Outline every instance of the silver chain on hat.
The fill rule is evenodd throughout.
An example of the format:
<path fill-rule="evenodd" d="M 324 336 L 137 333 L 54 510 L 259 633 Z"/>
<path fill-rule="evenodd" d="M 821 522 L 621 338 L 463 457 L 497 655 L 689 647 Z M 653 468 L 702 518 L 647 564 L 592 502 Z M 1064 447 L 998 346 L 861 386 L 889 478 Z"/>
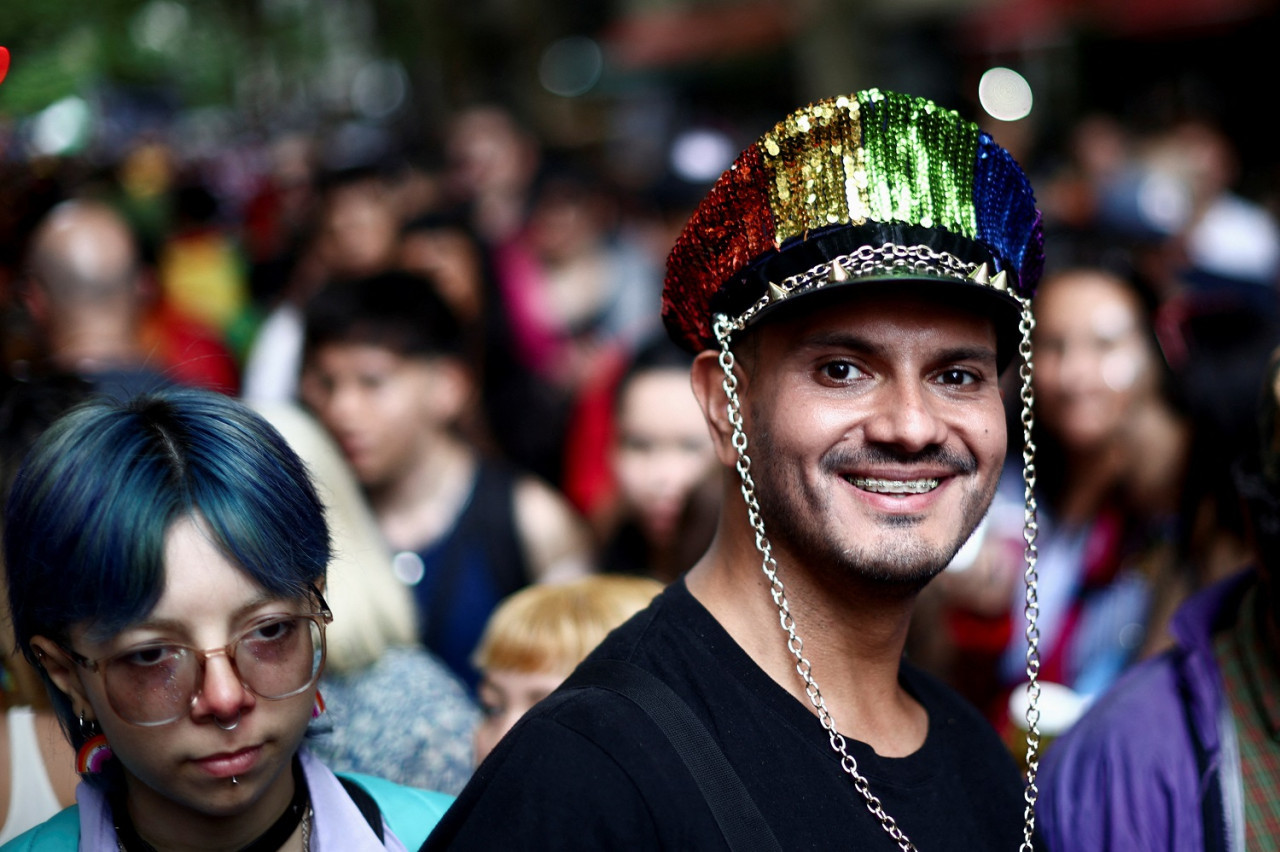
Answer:
<path fill-rule="evenodd" d="M 1037 780 L 1040 742 L 1039 722 L 1040 672 L 1038 619 L 1039 611 L 1038 595 L 1037 504 L 1034 491 L 1036 482 L 1033 400 L 1033 357 L 1031 335 L 1035 325 L 1030 298 L 1019 298 L 1021 309 L 1019 353 L 1021 357 L 1020 376 L 1021 421 L 1023 433 L 1024 521 L 1023 527 L 1024 551 L 1024 615 L 1025 619 L 1027 694 L 1028 700 L 1025 716 L 1027 725 L 1026 774 L 1024 821 L 1024 837 L 1019 852 L 1033 852 L 1033 838 L 1035 826 L 1035 807 L 1038 796 Z"/>
<path fill-rule="evenodd" d="M 803 642 L 797 632 L 760 512 L 743 423 L 737 377 L 734 371 L 736 360 L 729 346 L 730 336 L 745 326 L 743 317 L 735 321 L 717 314 L 713 329 L 720 345 L 719 364 L 724 375 L 722 387 L 728 401 L 727 412 L 732 430 L 731 440 L 737 456 L 736 468 L 757 548 L 762 557 L 761 568 L 769 582 L 771 595 L 778 610 L 780 626 L 787 636 L 787 646 L 794 659 L 807 696 L 829 738 L 830 747 L 839 755 L 842 770 L 849 775 L 871 814 L 902 852 L 919 852 L 872 791 L 855 758 L 848 752 L 845 738 L 839 732 L 812 673 L 812 665 L 803 653 Z M 1030 333 L 1034 324 L 1029 301 L 1020 299 L 1022 306 L 1020 354 L 1023 360 L 1020 372 L 1024 448 L 1023 457 L 1027 504 L 1024 525 L 1026 568 L 1027 667 L 1029 700 L 1027 748 L 1028 781 L 1025 794 L 1024 839 L 1019 852 L 1030 852 L 1034 826 L 1034 807 L 1038 791 L 1035 781 L 1039 743 L 1038 721 L 1039 671 L 1036 584 L 1036 526 L 1034 496 L 1034 445 L 1031 439 L 1031 356 Z"/>

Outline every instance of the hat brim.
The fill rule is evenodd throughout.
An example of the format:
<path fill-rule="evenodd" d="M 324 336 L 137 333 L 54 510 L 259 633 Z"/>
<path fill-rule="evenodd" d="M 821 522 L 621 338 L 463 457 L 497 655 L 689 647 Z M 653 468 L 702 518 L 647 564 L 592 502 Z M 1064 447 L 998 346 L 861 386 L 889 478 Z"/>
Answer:
<path fill-rule="evenodd" d="M 769 293 L 770 285 L 844 257 L 856 256 L 866 247 L 920 247 L 922 257 L 946 255 L 968 265 L 986 264 L 990 277 L 999 269 L 994 253 L 980 243 L 940 229 L 896 223 L 867 223 L 856 226 L 843 225 L 812 233 L 758 259 L 724 285 L 711 301 L 712 311 L 734 318 L 740 317 Z M 999 365 L 1002 370 L 1010 362 L 1019 342 L 1022 307 L 1013 291 L 1015 282 L 1007 281 L 1004 289 L 917 263 L 860 273 L 856 269 L 844 280 L 823 280 L 755 310 L 747 327 L 781 311 L 818 304 L 814 299 L 846 298 L 868 288 L 878 292 L 909 291 L 962 306 L 967 305 L 990 316 L 997 330 Z"/>
<path fill-rule="evenodd" d="M 830 303 L 870 296 L 908 294 L 953 307 L 957 310 L 968 310 L 989 318 L 996 333 L 998 369 L 1002 372 L 1013 361 L 1021 339 L 1022 306 L 1013 296 L 985 285 L 954 278 L 912 275 L 877 275 L 829 283 L 821 288 L 799 293 L 785 300 L 762 308 L 753 316 L 746 329 L 821 309 Z"/>

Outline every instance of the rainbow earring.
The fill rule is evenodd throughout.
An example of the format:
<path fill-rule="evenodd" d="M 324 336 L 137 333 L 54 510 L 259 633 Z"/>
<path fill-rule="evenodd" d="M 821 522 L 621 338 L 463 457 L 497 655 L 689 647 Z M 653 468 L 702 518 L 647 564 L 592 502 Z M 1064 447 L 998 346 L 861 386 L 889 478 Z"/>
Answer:
<path fill-rule="evenodd" d="M 311 716 L 313 720 L 318 718 L 325 713 L 325 704 L 321 693 L 317 690 L 314 701 Z"/>
<path fill-rule="evenodd" d="M 83 776 L 101 773 L 105 765 L 113 756 L 113 752 L 108 743 L 104 733 L 92 733 L 96 725 L 93 721 L 86 720 L 82 711 L 79 721 L 81 733 L 87 738 L 77 751 L 76 768 L 77 773 Z"/>

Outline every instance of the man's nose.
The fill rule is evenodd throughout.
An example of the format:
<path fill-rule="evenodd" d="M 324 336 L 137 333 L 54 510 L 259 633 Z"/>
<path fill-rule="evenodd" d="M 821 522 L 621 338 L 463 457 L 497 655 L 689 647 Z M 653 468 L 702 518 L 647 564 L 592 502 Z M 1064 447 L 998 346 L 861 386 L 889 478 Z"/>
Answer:
<path fill-rule="evenodd" d="M 947 425 L 938 410 L 939 403 L 920 381 L 894 381 L 887 384 L 876 396 L 874 411 L 868 419 L 864 429 L 865 436 L 868 442 L 895 446 L 909 452 L 916 452 L 944 442 L 948 433 Z"/>

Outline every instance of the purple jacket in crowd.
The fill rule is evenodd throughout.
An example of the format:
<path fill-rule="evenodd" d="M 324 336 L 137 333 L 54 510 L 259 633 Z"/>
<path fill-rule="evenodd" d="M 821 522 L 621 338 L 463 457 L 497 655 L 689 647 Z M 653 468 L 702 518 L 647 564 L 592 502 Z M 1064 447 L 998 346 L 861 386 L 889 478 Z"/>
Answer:
<path fill-rule="evenodd" d="M 1177 647 L 1128 671 L 1070 731 L 1048 748 L 1042 769 L 1039 813 L 1043 837 L 1050 852 L 1191 852 L 1244 850 L 1243 792 L 1234 729 L 1212 646 L 1214 631 L 1234 622 L 1240 599 L 1256 580 L 1251 569 L 1193 595 L 1178 611 L 1171 625 Z"/>

